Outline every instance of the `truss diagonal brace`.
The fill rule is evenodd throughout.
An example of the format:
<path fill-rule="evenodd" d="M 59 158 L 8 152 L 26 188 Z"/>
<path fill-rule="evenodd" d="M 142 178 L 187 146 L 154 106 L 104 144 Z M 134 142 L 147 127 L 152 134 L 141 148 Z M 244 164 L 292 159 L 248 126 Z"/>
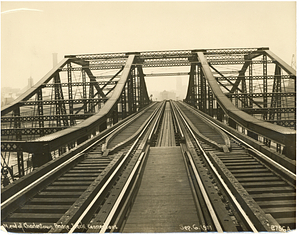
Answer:
<path fill-rule="evenodd" d="M 197 52 L 198 58 L 203 68 L 203 71 L 208 82 L 213 92 L 215 97 L 219 104 L 222 108 L 224 112 L 228 114 L 230 118 L 234 119 L 235 121 L 239 123 L 243 126 L 261 135 L 271 139 L 276 142 L 285 145 L 287 148 L 288 154 L 291 158 L 295 158 L 295 146 L 296 132 L 288 128 L 268 123 L 261 120 L 257 119 L 235 107 L 222 91 L 220 87 L 215 79 L 209 66 L 206 58 L 203 52 Z"/>
<path fill-rule="evenodd" d="M 233 93 L 234 93 L 240 83 L 241 80 L 244 79 L 245 73 L 247 69 L 251 63 L 251 60 L 255 58 L 256 57 L 260 56 L 262 54 L 256 54 L 258 53 L 247 55 L 244 57 L 246 61 L 243 66 L 241 70 L 240 69 L 238 77 L 232 88 L 230 92 Z"/>
<path fill-rule="evenodd" d="M 266 50 L 265 52 L 267 56 L 271 58 L 272 60 L 276 61 L 277 64 L 291 76 L 297 77 L 296 76 L 296 70 L 294 69 L 286 63 L 272 52 L 270 50 Z"/>
<path fill-rule="evenodd" d="M 94 76 L 89 68 L 84 68 L 85 71 L 88 75 L 90 79 L 90 80 L 95 88 L 96 88 L 98 94 L 100 94 L 103 98 L 106 97 L 106 96 L 100 87 L 96 80 L 96 77 Z"/>

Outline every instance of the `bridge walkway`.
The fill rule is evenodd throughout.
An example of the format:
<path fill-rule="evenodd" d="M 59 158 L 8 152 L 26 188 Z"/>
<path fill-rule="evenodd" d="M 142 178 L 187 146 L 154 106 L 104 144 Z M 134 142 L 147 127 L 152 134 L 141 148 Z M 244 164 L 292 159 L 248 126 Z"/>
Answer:
<path fill-rule="evenodd" d="M 137 232 L 141 233 L 164 232 L 180 232 L 183 225 L 184 226 L 191 226 L 194 224 L 199 225 L 199 222 L 185 166 L 180 146 L 173 146 L 171 147 L 154 147 L 150 149 L 149 155 L 139 190 L 133 206 L 122 232 L 124 233 L 128 232 L 133 233 Z"/>

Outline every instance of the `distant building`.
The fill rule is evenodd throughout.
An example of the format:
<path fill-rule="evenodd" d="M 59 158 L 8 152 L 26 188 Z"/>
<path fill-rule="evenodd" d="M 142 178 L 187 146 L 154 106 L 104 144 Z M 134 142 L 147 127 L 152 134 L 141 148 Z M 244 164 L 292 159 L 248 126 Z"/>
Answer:
<path fill-rule="evenodd" d="M 1 89 L 1 106 L 4 106 L 9 104 L 15 100 L 20 94 L 20 89 L 18 88 L 4 87 L 2 88 Z"/>
<path fill-rule="evenodd" d="M 30 77 L 29 79 L 28 77 L 28 82 L 27 86 L 22 89 L 22 90 L 18 88 L 5 87 L 1 88 L 1 106 L 4 106 L 9 104 L 12 102 L 22 94 L 25 92 L 34 85 L 34 82 L 32 77 Z"/>
<path fill-rule="evenodd" d="M 167 100 L 169 99 L 176 100 L 176 93 L 172 91 L 168 91 L 164 90 L 164 91 L 160 93 L 160 100 Z"/>
<path fill-rule="evenodd" d="M 29 78 L 28 79 L 28 83 L 27 87 L 28 89 L 32 87 L 34 85 L 33 78 L 31 77 Z"/>

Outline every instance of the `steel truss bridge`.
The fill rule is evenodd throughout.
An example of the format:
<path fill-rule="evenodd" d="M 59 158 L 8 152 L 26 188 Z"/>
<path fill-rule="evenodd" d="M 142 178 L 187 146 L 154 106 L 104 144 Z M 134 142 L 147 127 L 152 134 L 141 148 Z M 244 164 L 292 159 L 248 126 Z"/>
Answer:
<path fill-rule="evenodd" d="M 147 91 L 145 77 L 183 76 L 188 77 L 188 89 L 184 102 L 202 111 L 204 115 L 219 121 L 260 142 L 259 148 L 263 151 L 273 151 L 275 156 L 279 154 L 293 160 L 296 156 L 296 71 L 267 48 L 242 48 L 156 51 L 68 55 L 31 88 L 9 105 L 1 108 L 1 150 L 2 184 L 7 185 L 20 177 L 62 155 L 76 150 L 77 146 L 98 135 L 111 126 L 145 108 L 152 102 Z M 147 71 L 167 67 L 171 69 L 147 73 Z M 172 72 L 173 67 L 178 70 Z M 177 68 L 184 68 L 180 72 Z"/>

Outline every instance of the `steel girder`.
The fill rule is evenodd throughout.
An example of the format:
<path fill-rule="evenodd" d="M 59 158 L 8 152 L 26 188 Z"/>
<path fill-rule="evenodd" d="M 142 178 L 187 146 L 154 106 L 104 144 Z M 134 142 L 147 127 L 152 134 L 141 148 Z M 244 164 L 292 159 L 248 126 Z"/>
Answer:
<path fill-rule="evenodd" d="M 67 81 L 63 83 L 60 74 L 61 68 L 57 71 L 52 73 L 53 79 L 52 86 L 46 86 L 52 79 L 46 79 L 40 82 L 41 86 L 36 88 L 36 95 L 37 99 L 35 100 L 28 95 L 26 99 L 21 99 L 16 105 L 18 108 L 30 105 L 36 106 L 38 110 L 38 115 L 32 115 L 32 109 L 22 116 L 15 111 L 15 116 L 3 115 L 2 120 L 2 126 L 5 127 L 3 121 L 9 123 L 15 123 L 14 128 L 1 128 L 3 140 L 1 146 L 3 152 L 28 152 L 33 154 L 32 160 L 34 166 L 39 166 L 52 159 L 54 153 L 62 154 L 75 146 L 80 144 L 91 136 L 105 130 L 110 119 L 112 119 L 112 123 L 116 123 L 119 119 L 118 113 L 122 113 L 120 118 L 124 118 L 149 104 L 149 99 L 143 73 L 142 67 L 133 65 L 135 59 L 135 55 L 129 55 L 126 64 L 115 74 L 110 79 L 107 83 L 98 83 L 90 70 L 85 68 L 80 71 L 83 85 L 80 98 L 76 97 L 76 92 L 73 86 L 75 76 L 71 73 L 72 63 L 86 66 L 86 63 L 71 59 L 65 60 L 63 66 L 67 66 L 67 73 L 66 77 Z M 43 88 L 48 88 L 53 89 L 54 99 L 44 100 Z M 56 126 L 50 126 L 46 123 L 50 121 L 56 121 Z M 72 125 L 80 119 L 87 119 L 76 125 Z M 112 81 L 121 73 L 121 78 L 116 81 Z M 10 138 L 13 135 L 20 137 L 16 140 Z M 52 109 L 44 109 L 48 105 L 53 105 Z M 35 122 L 39 122 L 38 126 L 29 126 Z M 123 107 L 121 111 L 117 110 L 119 105 Z M 27 140 L 25 142 L 21 140 L 22 135 Z M 47 115 L 53 111 L 55 111 L 55 115 Z M 98 107 L 98 113 L 94 112 L 96 107 Z M 86 74 L 91 81 L 87 82 Z M 67 87 L 65 93 L 62 87 Z M 107 92 L 103 93 L 104 87 Z M 2 110 L 4 114 L 7 110 Z M 32 140 L 28 139 L 31 135 Z"/>
<path fill-rule="evenodd" d="M 276 57 L 266 49 L 262 49 L 264 50 L 251 52 L 247 55 L 242 55 L 245 59 L 242 68 L 238 71 L 238 76 L 233 76 L 229 71 L 230 80 L 212 65 L 211 57 L 207 55 L 205 50 L 196 53 L 199 59 L 198 63 L 200 67 L 199 71 L 203 71 L 206 82 L 201 83 L 208 85 L 203 88 L 199 80 L 200 91 L 191 88 L 196 84 L 190 73 L 189 86 L 186 102 L 198 108 L 202 111 L 220 120 L 228 119 L 228 124 L 236 129 L 238 126 L 242 127 L 242 132 L 246 127 L 248 134 L 258 140 L 258 136 L 262 136 L 266 145 L 271 147 L 271 143 L 277 144 L 277 151 L 284 151 L 289 158 L 295 159 L 295 131 L 285 127 L 293 127 L 295 124 L 295 91 L 293 86 L 289 89 L 283 89 L 282 83 L 282 76 L 286 80 L 291 81 L 295 81 L 295 71 L 290 68 L 283 69 L 287 74 L 282 74 L 281 66 L 288 66 L 281 61 L 275 61 Z M 257 69 L 253 67 L 257 65 L 256 60 L 262 61 L 262 70 L 262 74 L 258 74 Z M 286 103 L 282 106 L 283 98 L 289 99 L 293 99 L 290 104 Z M 293 115 L 285 120 L 281 120 L 283 114 L 286 116 L 289 112 Z M 195 102 L 200 93 L 201 95 L 201 101 Z M 212 71 L 216 73 L 220 77 L 214 77 Z M 260 92 L 254 87 L 260 85 Z M 273 75 L 269 75 L 269 71 L 275 71 Z M 270 60 L 267 58 L 271 58 L 273 67 L 270 66 Z M 269 88 L 272 83 L 267 81 L 272 80 L 273 88 Z M 258 113 L 262 116 L 261 121 L 257 115 Z M 257 119 L 247 113 L 254 114 Z M 284 86 L 290 86 L 286 81 Z M 285 148 L 278 148 L 281 144 Z M 235 81 L 229 81 L 235 78 Z M 229 61 L 228 66 L 232 63 Z M 246 75 L 247 70 L 249 75 Z M 279 124 L 274 125 L 270 123 Z M 282 127 L 278 125 L 287 126 Z M 212 98 L 213 93 L 213 102 Z"/>
<path fill-rule="evenodd" d="M 35 158 L 46 158 L 40 164 L 52 158 L 44 153 L 61 149 L 61 153 L 69 148 L 73 147 L 96 132 L 106 128 L 108 119 L 112 119 L 112 123 L 116 123 L 117 119 L 124 118 L 130 113 L 135 112 L 149 103 L 149 99 L 145 82 L 145 76 L 184 76 L 188 72 L 144 73 L 142 68 L 190 66 L 189 83 L 186 101 L 208 114 L 214 116 L 219 120 L 248 125 L 248 134 L 257 135 L 256 126 L 245 124 L 238 112 L 230 116 L 231 109 L 226 110 L 224 104 L 217 99 L 215 88 L 210 87 L 212 83 L 216 82 L 222 93 L 230 93 L 223 96 L 239 110 L 246 110 L 254 115 L 258 113 L 265 117 L 265 122 L 276 123 L 280 125 L 295 126 L 295 89 L 284 89 L 288 81 L 295 82 L 296 74 L 294 70 L 266 48 L 230 48 L 228 49 L 213 49 L 135 52 L 71 55 L 67 56 L 35 85 L 10 105 L 1 109 L 2 119 L 2 128 L 9 138 L 2 143 L 2 150 L 35 152 Z M 277 129 L 277 134 L 288 138 L 295 132 L 285 133 L 286 129 Z M 199 61 L 199 54 L 203 53 L 204 61 Z M 257 68 L 264 69 L 265 73 L 259 73 Z M 270 67 L 271 63 L 277 67 L 276 71 Z M 287 100 L 294 104 L 287 107 Z M 280 138 L 275 141 L 284 145 Z M 27 140 L 29 144 L 24 145 L 23 139 Z M 105 69 L 105 76 L 100 72 Z M 256 88 L 261 85 L 261 92 Z M 13 115 L 18 113 L 20 109 L 20 115 Z"/>

